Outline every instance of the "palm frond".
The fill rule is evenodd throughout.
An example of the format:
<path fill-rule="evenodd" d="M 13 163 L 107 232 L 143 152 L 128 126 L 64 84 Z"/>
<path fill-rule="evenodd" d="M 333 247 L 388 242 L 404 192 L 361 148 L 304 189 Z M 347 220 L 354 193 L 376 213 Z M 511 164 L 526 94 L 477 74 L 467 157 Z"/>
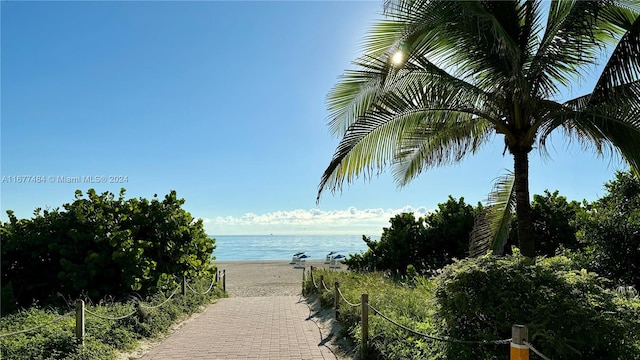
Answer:
<path fill-rule="evenodd" d="M 402 139 L 393 164 L 393 172 L 394 178 L 400 186 L 404 186 L 428 169 L 456 163 L 468 156 L 474 154 L 491 138 L 495 131 L 490 122 L 471 113 L 465 113 L 448 110 L 434 110 L 430 115 L 431 120 L 428 126 L 419 128 Z"/>
<path fill-rule="evenodd" d="M 368 61 L 362 61 L 362 70 L 351 70 L 342 75 L 341 81 L 337 83 L 327 97 L 327 106 L 330 112 L 329 117 L 329 126 L 331 133 L 337 136 L 342 136 L 345 132 L 359 117 L 363 116 L 376 101 L 381 92 L 387 71 L 385 63 L 368 57 Z"/>
<path fill-rule="evenodd" d="M 503 253 L 508 236 L 512 216 L 515 212 L 516 202 L 514 184 L 515 178 L 513 172 L 510 172 L 497 178 L 481 212 L 477 216 L 470 237 L 470 242 L 469 255 L 473 257 L 484 255 L 490 250 L 495 254 L 499 255 Z"/>
<path fill-rule="evenodd" d="M 606 13 L 608 19 L 612 25 L 618 28 L 626 30 L 612 53 L 597 82 L 594 89 L 591 102 L 606 101 L 611 97 L 610 90 L 625 84 L 634 82 L 640 79 L 640 15 L 624 8 L 614 8 Z"/>
<path fill-rule="evenodd" d="M 410 148 L 416 147 L 416 136 L 431 138 L 431 156 L 427 156 L 425 142 L 420 143 L 423 159 L 419 170 L 445 163 L 452 159 L 461 159 L 461 153 L 473 153 L 486 138 L 488 133 L 499 123 L 495 118 L 495 108 L 492 104 L 495 97 L 462 80 L 455 78 L 425 59 L 416 59 L 402 68 L 382 75 L 387 70 L 381 61 L 372 61 L 360 64 L 363 70 L 351 72 L 349 83 L 330 94 L 334 108 L 332 124 L 336 133 L 347 126 L 331 162 L 321 177 L 318 198 L 326 187 L 332 191 L 340 190 L 343 182 L 350 182 L 362 175 L 369 177 L 382 171 L 390 164 L 407 164 L 401 160 Z M 469 116 L 474 116 L 474 130 L 466 129 L 462 125 L 456 133 L 452 128 L 459 125 Z M 409 178 L 405 176 L 396 178 L 400 185 L 405 185 Z M 474 136 L 484 134 L 476 139 L 461 140 L 463 136 Z M 475 144 L 470 149 L 467 144 Z M 412 171 L 415 175 L 421 171 Z"/>
<path fill-rule="evenodd" d="M 532 60 L 527 77 L 533 82 L 531 97 L 548 98 L 558 93 L 558 84 L 566 86 L 573 80 L 577 79 L 584 70 L 596 64 L 606 45 L 614 43 L 616 34 L 603 15 L 609 9 L 616 6 L 610 1 L 583 1 L 560 0 L 551 2 L 546 28 L 537 51 Z"/>
<path fill-rule="evenodd" d="M 414 176 L 424 169 L 458 161 L 467 154 L 475 152 L 494 129 L 478 119 L 467 121 L 467 126 L 461 126 L 461 119 L 468 115 L 461 110 L 445 109 L 416 108 L 399 113 L 392 113 L 387 109 L 380 109 L 376 112 L 369 114 L 365 121 L 356 122 L 348 130 L 339 144 L 331 162 L 322 176 L 318 192 L 318 200 L 324 188 L 333 191 L 340 190 L 345 180 L 348 184 L 360 176 L 367 178 L 380 173 L 388 166 L 397 165 L 396 179 L 400 185 L 405 185 L 408 180 L 405 175 L 412 172 Z M 428 147 L 423 145 L 420 151 L 419 169 L 409 171 L 405 169 L 410 153 L 418 142 L 417 138 L 423 139 L 423 143 L 429 143 Z"/>
<path fill-rule="evenodd" d="M 594 145 L 598 154 L 603 155 L 606 150 L 619 153 L 630 165 L 635 170 L 640 169 L 640 106 L 621 106 L 617 104 L 607 104 L 581 111 L 579 115 L 563 124 L 563 128 L 571 135 L 576 134 L 581 141 L 587 140 Z"/>
<path fill-rule="evenodd" d="M 369 178 L 376 169 L 380 172 L 393 161 L 395 152 L 404 129 L 412 127 L 407 122 L 416 121 L 416 117 L 374 118 L 370 117 L 365 121 L 357 122 L 351 125 L 340 142 L 329 165 L 323 174 L 318 189 L 317 200 L 318 202 L 324 189 L 329 189 L 333 192 L 341 189 L 344 182 L 349 183 L 363 174 Z"/>
<path fill-rule="evenodd" d="M 539 141 L 540 146 L 544 147 L 547 139 L 554 130 L 561 128 L 569 141 L 578 141 L 584 150 L 593 150 L 600 156 L 619 154 L 627 161 L 634 170 L 640 169 L 640 80 L 631 83 L 614 87 L 607 90 L 606 97 L 603 92 L 595 103 L 591 93 L 555 106 L 547 115 L 547 122 L 540 128 Z"/>

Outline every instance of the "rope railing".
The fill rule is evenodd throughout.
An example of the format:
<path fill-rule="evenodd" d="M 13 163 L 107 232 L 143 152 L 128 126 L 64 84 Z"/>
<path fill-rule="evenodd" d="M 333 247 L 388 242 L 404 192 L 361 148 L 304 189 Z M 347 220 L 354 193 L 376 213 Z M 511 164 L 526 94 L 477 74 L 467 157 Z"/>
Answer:
<path fill-rule="evenodd" d="M 330 291 L 330 290 L 325 283 L 322 277 L 321 278 L 321 283 L 324 288 L 326 291 Z"/>
<path fill-rule="evenodd" d="M 316 290 L 320 288 L 318 286 L 313 275 L 313 271 L 314 267 L 312 265 L 310 268 L 310 277 L 312 281 L 313 285 Z"/>
<path fill-rule="evenodd" d="M 176 288 L 170 296 L 161 303 L 157 305 L 149 306 L 145 305 L 140 302 L 138 303 L 140 307 L 144 308 L 145 309 L 153 309 L 158 308 L 162 306 L 171 300 L 176 293 L 180 290 L 180 288 Z M 186 281 L 185 282 L 185 284 L 188 284 Z"/>
<path fill-rule="evenodd" d="M 461 340 L 439 337 L 433 336 L 419 332 L 395 321 L 384 314 L 369 304 L 365 304 L 375 313 L 387 321 L 393 324 L 398 327 L 403 329 L 415 335 L 423 337 L 431 340 L 445 342 L 464 344 L 496 345 L 500 345 L 509 344 L 512 339 L 492 340 Z"/>
<path fill-rule="evenodd" d="M 532 346 L 529 342 L 525 341 L 523 341 L 524 344 L 529 347 L 530 350 L 540 357 L 545 360 L 551 360 L 551 359 L 547 357 L 540 352 Z"/>
<path fill-rule="evenodd" d="M 357 307 L 361 305 L 361 304 L 356 303 L 352 303 L 347 300 L 339 288 L 338 289 L 338 293 L 344 302 L 350 306 L 355 307 Z"/>
<path fill-rule="evenodd" d="M 76 309 L 68 312 L 46 323 L 38 325 L 28 329 L 6 333 L 0 333 L 0 338 L 7 337 L 34 331 L 54 323 L 62 319 L 75 313 L 76 317 L 75 331 L 77 340 L 79 344 L 83 344 L 85 332 L 85 313 L 100 319 L 110 321 L 116 321 L 125 319 L 139 312 L 140 308 L 147 309 L 156 309 L 168 303 L 179 291 L 181 287 L 177 287 L 167 298 L 159 304 L 155 305 L 146 305 L 139 301 L 136 302 L 136 309 L 126 315 L 118 316 L 106 316 L 90 310 L 86 309 L 85 305 L 83 300 L 76 300 Z M 182 295 L 186 295 L 186 288 L 188 288 L 196 294 L 205 295 L 210 292 L 221 278 L 223 290 L 225 292 L 226 271 L 223 270 L 221 277 L 217 274 L 207 290 L 204 292 L 197 291 L 189 285 L 185 277 L 183 277 L 182 284 Z"/>
<path fill-rule="evenodd" d="M 115 321 L 124 319 L 129 317 L 133 315 L 138 311 L 136 310 L 126 315 L 117 317 L 110 317 L 101 315 L 91 311 L 85 308 L 84 312 L 93 316 L 104 320 L 110 320 Z"/>
<path fill-rule="evenodd" d="M 528 331 L 525 325 L 513 325 L 512 330 L 512 337 L 507 339 L 489 340 L 463 340 L 434 336 L 417 331 L 394 320 L 369 304 L 368 298 L 368 294 L 362 294 L 360 303 L 351 303 L 344 295 L 336 281 L 334 295 L 335 319 L 338 320 L 340 299 L 352 307 L 361 307 L 360 323 L 362 353 L 367 354 L 369 321 L 368 316 L 369 309 L 386 321 L 414 335 L 433 341 L 473 345 L 505 345 L 510 344 L 511 351 L 510 352 L 512 360 L 529 358 L 529 349 L 544 360 L 551 360 L 537 350 L 527 341 L 528 337 Z M 313 284 L 315 289 L 322 292 L 315 280 L 312 265 L 310 273 L 310 279 Z M 330 291 L 321 274 L 320 283 L 325 291 Z M 305 279 L 303 273 L 303 284 Z"/>
<path fill-rule="evenodd" d="M 16 331 L 8 333 L 4 333 L 0 334 L 0 338 L 2 338 L 29 332 L 39 329 L 52 324 L 56 322 L 61 320 L 66 317 L 74 314 L 74 311 L 70 311 L 46 323 L 38 325 L 28 329 Z"/>
<path fill-rule="evenodd" d="M 200 295 L 205 295 L 210 292 L 213 288 L 216 282 L 214 278 L 206 291 L 202 292 L 197 291 L 190 286 L 188 282 L 186 284 L 189 289 L 193 292 Z"/>

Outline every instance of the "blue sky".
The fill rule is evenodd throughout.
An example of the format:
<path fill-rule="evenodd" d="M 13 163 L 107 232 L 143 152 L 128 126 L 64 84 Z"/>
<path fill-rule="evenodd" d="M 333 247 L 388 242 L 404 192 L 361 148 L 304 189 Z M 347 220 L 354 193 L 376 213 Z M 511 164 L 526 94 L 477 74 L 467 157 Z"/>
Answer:
<path fill-rule="evenodd" d="M 494 179 L 513 166 L 510 155 L 502 156 L 502 139 L 498 137 L 479 154 L 459 164 L 426 172 L 408 186 L 398 189 L 389 172 L 373 179 L 358 181 L 337 194 L 326 193 L 316 206 L 317 186 L 338 142 L 328 133 L 325 97 L 340 76 L 361 53 L 361 42 L 371 24 L 380 17 L 382 1 L 143 2 L 1 2 L 1 211 L 0 219 L 7 220 L 5 210 L 13 209 L 18 217 L 30 217 L 35 207 L 57 207 L 72 200 L 75 189 L 118 192 L 124 186 L 128 197 L 150 197 L 176 190 L 193 216 L 203 218 L 209 234 L 320 234 L 333 233 L 379 235 L 391 216 L 405 210 L 425 213 L 452 195 L 473 204 L 485 198 Z M 619 159 L 602 159 L 564 142 L 558 133 L 550 159 L 531 154 L 531 194 L 557 189 L 570 199 L 593 200 L 604 194 L 603 183 L 613 179 L 615 170 L 627 168 Z M 584 83 L 568 90 L 572 97 L 589 91 L 594 77 L 586 73 Z M 17 175 L 47 178 L 45 183 L 17 183 Z M 125 183 L 83 183 L 85 176 L 100 181 L 116 176 Z M 80 183 L 63 183 L 59 177 L 78 178 Z"/>

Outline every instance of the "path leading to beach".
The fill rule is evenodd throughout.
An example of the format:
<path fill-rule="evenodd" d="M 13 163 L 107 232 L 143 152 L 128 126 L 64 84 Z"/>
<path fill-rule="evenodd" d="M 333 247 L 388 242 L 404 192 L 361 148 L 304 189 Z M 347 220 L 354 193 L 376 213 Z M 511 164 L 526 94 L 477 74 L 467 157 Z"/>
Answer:
<path fill-rule="evenodd" d="M 337 359 L 327 344 L 333 335 L 326 323 L 314 312 L 300 295 L 301 290 L 302 270 L 294 268 L 283 262 L 250 262 L 218 263 L 219 268 L 226 270 L 229 298 L 221 299 L 203 312 L 190 320 L 141 358 L 145 360 L 160 359 L 262 359 L 304 360 Z"/>

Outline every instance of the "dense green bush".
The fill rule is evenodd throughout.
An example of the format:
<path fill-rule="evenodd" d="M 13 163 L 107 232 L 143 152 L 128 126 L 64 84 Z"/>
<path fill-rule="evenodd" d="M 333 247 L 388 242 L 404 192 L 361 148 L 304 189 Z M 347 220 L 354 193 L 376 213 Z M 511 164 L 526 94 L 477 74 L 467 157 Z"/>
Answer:
<path fill-rule="evenodd" d="M 533 235 L 536 245 L 536 256 L 554 256 L 568 250 L 574 251 L 583 249 L 585 245 L 578 240 L 577 233 L 583 224 L 581 220 L 585 211 L 586 202 L 581 203 L 575 200 L 569 201 L 565 196 L 561 196 L 557 190 L 552 193 L 545 189 L 544 194 L 534 194 L 531 204 L 531 214 L 534 231 Z M 518 242 L 517 227 L 517 216 L 514 215 L 511 221 L 509 234 L 505 247 L 505 254 L 511 254 L 511 247 L 517 247 Z"/>
<path fill-rule="evenodd" d="M 640 359 L 640 299 L 623 296 L 606 287 L 607 281 L 590 272 L 576 269 L 574 263 L 566 257 L 527 259 L 515 252 L 514 256 L 498 257 L 486 256 L 458 261 L 444 268 L 441 274 L 432 279 L 424 278 L 393 280 L 380 273 L 339 272 L 326 270 L 315 272 L 316 281 L 321 274 L 327 283 L 339 282 L 342 293 L 352 302 L 358 302 L 362 293 L 369 293 L 369 303 L 385 315 L 405 326 L 427 335 L 458 340 L 488 341 L 510 339 L 512 324 L 526 324 L 529 329 L 529 341 L 544 354 L 555 360 L 570 359 L 610 359 L 629 360 Z M 370 315 L 370 353 L 360 357 L 368 359 L 508 359 L 509 345 L 462 344 L 429 340 L 401 329 L 379 316 Z M 360 338 L 359 307 L 351 307 L 342 302 L 340 316 L 347 333 L 359 345 Z M 323 305 L 333 306 L 333 291 L 320 293 Z M 308 280 L 306 290 L 312 292 L 313 286 Z"/>
<path fill-rule="evenodd" d="M 111 193 L 98 194 L 91 188 L 85 197 L 78 189 L 73 203 L 62 205 L 63 209 L 44 210 L 36 209 L 32 219 L 18 219 L 8 210 L 9 221 L 1 225 L 2 288 L 3 312 L 22 306 L 28 306 L 35 302 L 48 302 L 58 299 L 58 294 L 68 297 L 86 296 L 94 300 L 107 296 L 125 297 L 134 291 L 142 295 L 155 293 L 166 279 L 174 275 L 209 276 L 214 272 L 210 264 L 215 241 L 206 235 L 202 221 L 195 219 L 181 207 L 184 203 L 173 190 L 161 200 L 155 197 L 150 201 L 146 199 L 124 199 L 124 188 L 117 198 Z"/>
<path fill-rule="evenodd" d="M 586 247 L 584 252 L 577 254 L 590 269 L 614 281 L 616 286 L 635 286 L 636 290 L 640 290 L 640 179 L 629 172 L 617 172 L 615 180 L 604 184 L 608 194 L 591 204 L 583 216 L 578 236 L 580 240 Z"/>
<path fill-rule="evenodd" d="M 575 264 L 569 259 L 562 256 L 532 260 L 519 255 L 517 250 L 514 255 L 502 258 L 487 256 L 459 261 L 445 268 L 442 274 L 437 277 L 435 296 L 439 307 L 435 317 L 441 326 L 441 334 L 458 339 L 492 339 L 509 338 L 512 324 L 526 324 L 529 328 L 529 339 L 539 351 L 554 359 L 640 359 L 640 302 L 626 300 L 614 291 L 607 289 L 607 280 L 584 270 L 575 270 Z M 448 343 L 444 347 L 449 359 L 505 359 L 508 350 Z"/>
<path fill-rule="evenodd" d="M 536 243 L 536 254 L 543 256 L 554 256 L 560 248 L 574 250 L 582 247 L 577 240 L 576 233 L 578 225 L 577 220 L 579 215 L 583 210 L 581 204 L 576 201 L 568 201 L 566 197 L 560 196 L 557 190 L 551 193 L 546 189 L 543 195 L 534 194 L 531 206 L 531 215 L 533 220 L 534 232 L 534 236 Z"/>
<path fill-rule="evenodd" d="M 468 251 L 469 235 L 473 227 L 474 219 L 474 208 L 464 202 L 463 198 L 457 200 L 449 196 L 448 202 L 438 204 L 438 209 L 422 218 L 417 218 L 411 213 L 401 213 L 390 219 L 391 227 L 383 229 L 380 241 L 373 241 L 363 236 L 363 240 L 367 243 L 369 249 L 363 254 L 351 254 L 345 262 L 350 269 L 359 271 L 374 270 L 389 271 L 393 273 L 406 274 L 409 264 L 418 272 L 430 272 L 450 263 L 455 258 L 461 258 L 466 256 Z"/>

